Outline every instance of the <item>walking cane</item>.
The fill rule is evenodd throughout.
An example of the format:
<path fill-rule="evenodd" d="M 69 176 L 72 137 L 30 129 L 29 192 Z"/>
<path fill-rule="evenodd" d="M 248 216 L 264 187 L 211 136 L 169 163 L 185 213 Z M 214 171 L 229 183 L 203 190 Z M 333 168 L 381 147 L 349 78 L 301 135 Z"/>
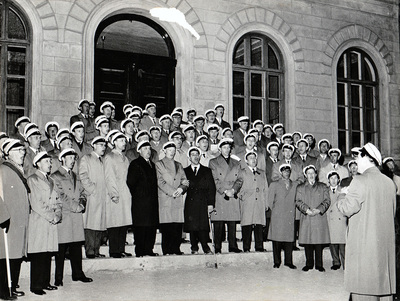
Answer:
<path fill-rule="evenodd" d="M 215 262 L 214 266 L 217 270 L 218 268 L 218 267 L 216 251 L 214 236 L 214 228 L 211 221 L 211 214 L 216 211 L 214 209 L 211 213 L 210 211 L 209 218 L 209 224 L 212 234 L 212 243 L 214 250 L 214 256 Z"/>
<path fill-rule="evenodd" d="M 11 277 L 10 263 L 9 252 L 8 243 L 8 239 L 6 231 L 6 229 L 3 229 L 4 233 L 5 252 L 6 262 L 7 275 L 8 285 L 10 296 L 12 296 Z"/>

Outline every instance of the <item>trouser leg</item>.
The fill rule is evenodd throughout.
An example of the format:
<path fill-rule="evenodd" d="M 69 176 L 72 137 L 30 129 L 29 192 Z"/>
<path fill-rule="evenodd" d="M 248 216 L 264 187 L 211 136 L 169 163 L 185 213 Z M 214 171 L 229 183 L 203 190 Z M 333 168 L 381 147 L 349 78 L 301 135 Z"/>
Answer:
<path fill-rule="evenodd" d="M 342 264 L 342 268 L 345 269 L 345 244 L 339 244 L 339 249 L 340 259 Z"/>
<path fill-rule="evenodd" d="M 79 279 L 84 277 L 85 276 L 82 270 L 82 250 L 81 243 L 78 242 L 74 242 L 69 244 L 70 256 L 70 261 L 72 273 L 72 279 Z"/>
<path fill-rule="evenodd" d="M 173 254 L 172 246 L 173 236 L 173 228 L 172 223 L 165 223 L 163 224 L 162 225 L 162 231 L 161 229 L 162 235 L 162 250 L 164 255 L 171 254 Z"/>
<path fill-rule="evenodd" d="M 270 223 L 271 217 L 270 219 L 271 211 L 269 208 L 265 213 L 266 217 L 266 226 L 263 227 L 263 241 L 267 241 L 268 239 L 268 234 Z"/>
<path fill-rule="evenodd" d="M 118 244 L 118 229 L 117 227 L 107 228 L 108 233 L 109 247 L 109 251 L 110 255 L 119 253 Z"/>
<path fill-rule="evenodd" d="M 312 268 L 314 267 L 314 245 L 309 244 L 305 244 L 304 246 L 306 259 L 306 266 Z"/>
<path fill-rule="evenodd" d="M 199 237 L 198 232 L 200 231 L 190 231 L 190 239 L 191 247 L 191 251 L 196 252 L 199 250 L 198 244 L 199 242 Z"/>
<path fill-rule="evenodd" d="M 224 234 L 225 230 L 225 225 L 223 221 L 215 221 L 213 222 L 214 232 L 214 238 L 215 250 L 216 252 L 220 252 L 222 247 L 222 237 L 226 235 Z"/>
<path fill-rule="evenodd" d="M 144 244 L 145 251 L 145 255 L 149 255 L 153 253 L 153 250 L 156 239 L 156 232 L 157 230 L 155 226 L 147 226 L 149 227 L 145 227 L 145 246 Z"/>
<path fill-rule="evenodd" d="M 315 266 L 318 267 L 323 267 L 323 245 L 319 244 L 315 244 L 314 251 L 315 249 Z"/>
<path fill-rule="evenodd" d="M 54 254 L 54 253 L 47 252 L 45 253 L 44 266 L 44 270 L 43 277 L 44 287 L 46 287 L 50 285 L 51 273 L 51 259 Z"/>
<path fill-rule="evenodd" d="M 118 228 L 118 252 L 121 253 L 125 252 L 125 245 L 126 241 L 127 229 L 129 227 L 123 226 Z"/>
<path fill-rule="evenodd" d="M 95 240 L 96 234 L 94 230 L 88 229 L 84 229 L 85 241 L 85 252 L 86 256 L 94 256 L 95 254 Z"/>
<path fill-rule="evenodd" d="M 202 230 L 198 231 L 198 240 L 199 240 L 202 247 L 204 253 L 206 253 L 210 251 L 210 247 L 208 246 L 209 232 L 208 230 Z"/>
<path fill-rule="evenodd" d="M 6 260 L 4 259 L 0 259 L 0 298 L 10 296 L 9 292 L 8 283 L 7 273 Z M 10 266 L 11 282 L 11 287 L 12 291 L 15 291 L 19 280 L 20 270 L 22 259 L 20 258 L 18 259 L 10 259 L 9 262 Z"/>
<path fill-rule="evenodd" d="M 63 279 L 64 266 L 66 247 L 67 249 L 67 244 L 59 244 L 58 251 L 55 256 L 55 281 L 57 282 L 61 282 Z"/>
<path fill-rule="evenodd" d="M 145 254 L 145 238 L 146 234 L 145 231 L 145 227 L 135 226 L 133 227 L 134 237 L 135 253 L 137 257 L 144 256 Z"/>
<path fill-rule="evenodd" d="M 339 245 L 337 244 L 330 244 L 329 247 L 332 259 L 332 264 L 340 266 L 339 249 Z"/>
<path fill-rule="evenodd" d="M 278 241 L 272 241 L 273 251 L 274 264 L 279 265 L 281 264 L 281 249 L 282 243 Z"/>
<path fill-rule="evenodd" d="M 180 251 L 180 246 L 182 242 L 182 236 L 183 224 L 181 223 L 173 223 L 173 243 L 172 247 L 173 249 L 173 253 L 178 254 L 182 251 Z"/>
<path fill-rule="evenodd" d="M 263 226 L 260 224 L 256 224 L 254 227 L 254 231 L 255 249 L 257 251 L 262 251 L 264 250 L 263 241 Z"/>
<path fill-rule="evenodd" d="M 243 250 L 244 251 L 250 251 L 251 243 L 252 225 L 246 225 L 241 227 L 242 229 Z"/>
<path fill-rule="evenodd" d="M 236 239 L 236 222 L 234 221 L 229 221 L 227 222 L 228 232 L 228 237 L 229 249 L 233 249 L 238 248 L 238 247 Z"/>
<path fill-rule="evenodd" d="M 283 242 L 284 255 L 285 257 L 284 261 L 286 265 L 292 265 L 293 263 L 293 243 L 291 242 Z"/>

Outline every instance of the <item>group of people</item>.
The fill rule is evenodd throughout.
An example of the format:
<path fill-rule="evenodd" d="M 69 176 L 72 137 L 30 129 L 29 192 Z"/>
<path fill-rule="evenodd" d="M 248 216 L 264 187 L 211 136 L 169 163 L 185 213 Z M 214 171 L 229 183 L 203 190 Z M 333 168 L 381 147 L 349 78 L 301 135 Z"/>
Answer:
<path fill-rule="evenodd" d="M 192 254 L 199 254 L 199 243 L 204 254 L 222 253 L 223 240 L 228 239 L 228 252 L 250 252 L 253 232 L 255 252 L 264 252 L 264 241 L 272 240 L 274 268 L 280 268 L 282 248 L 285 266 L 296 270 L 291 254 L 298 244 L 304 246 L 306 261 L 303 271 L 314 269 L 324 272 L 322 249 L 329 247 L 332 257 L 332 271 L 346 267 L 346 284 L 354 300 L 365 295 L 389 296 L 395 294 L 394 221 L 396 202 L 396 187 L 400 187 L 399 178 L 394 173 L 394 158 L 388 157 L 383 159 L 378 149 L 371 143 L 352 149 L 352 159 L 344 165 L 344 158 L 339 148 L 333 148 L 327 138 L 317 142 L 312 134 L 286 133 L 283 124 L 268 125 L 259 120 L 252 121 L 246 116 L 239 117 L 235 131 L 223 118 L 225 109 L 221 103 L 199 116 L 194 108 L 186 111 L 187 120 L 183 122 L 183 111 L 180 107 L 158 118 L 156 104 L 150 102 L 144 109 L 128 104 L 123 107 L 124 120 L 115 121 L 115 106 L 107 100 L 99 108 L 101 115 L 95 117 L 96 103 L 83 99 L 78 104 L 79 113 L 71 117 L 69 128 L 63 128 L 55 121 L 46 122 L 44 141 L 39 127 L 24 115 L 15 121 L 16 134 L 0 133 L 1 162 L 0 167 L 0 227 L 4 229 L 0 234 L 0 299 L 12 300 L 25 294 L 17 290 L 21 261 L 26 258 L 31 262 L 31 292 L 40 295 L 63 285 L 63 269 L 66 256 L 70 259 L 73 281 L 92 282 L 82 271 L 82 243 L 88 258 L 105 257 L 99 252 L 102 241 L 108 239 L 110 257 L 120 258 L 133 256 L 125 250 L 127 229 L 131 228 L 134 236 L 136 257 L 159 255 L 153 251 L 158 228 L 162 235 L 162 255 L 181 255 L 180 244 L 189 232 Z M 12 288 L 8 293 L 4 240 L 7 235 Z M 372 266 L 380 277 L 369 283 L 359 271 Z M 50 283 L 51 257 L 55 256 L 55 272 L 54 287 Z M 236 228 L 241 223 L 243 251 L 237 245 Z M 382 163 L 388 177 L 377 169 Z M 215 249 L 209 247 L 210 230 Z"/>

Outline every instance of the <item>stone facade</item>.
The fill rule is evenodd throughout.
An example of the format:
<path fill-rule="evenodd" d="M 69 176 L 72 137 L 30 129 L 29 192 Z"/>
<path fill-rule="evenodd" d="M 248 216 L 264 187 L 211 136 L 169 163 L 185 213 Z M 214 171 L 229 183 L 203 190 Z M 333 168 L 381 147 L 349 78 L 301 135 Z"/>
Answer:
<path fill-rule="evenodd" d="M 328 138 L 335 147 L 337 143 L 336 68 L 340 56 L 348 47 L 358 47 L 367 53 L 375 63 L 379 76 L 380 146 L 384 154 L 400 158 L 399 43 L 399 1 L 391 0 L 282 0 L 93 0 L 14 0 L 30 21 L 32 28 L 32 102 L 30 113 L 33 120 L 42 126 L 49 120 L 58 119 L 63 126 L 68 124 L 69 116 L 76 113 L 76 104 L 82 98 L 92 98 L 93 88 L 94 34 L 99 23 L 110 15 L 121 13 L 133 13 L 152 18 L 148 11 L 154 7 L 175 7 L 184 13 L 187 20 L 202 37 L 198 40 L 194 39 L 189 32 L 175 24 L 157 21 L 170 35 L 175 47 L 177 60 L 176 77 L 176 103 L 184 108 L 195 107 L 201 112 L 219 102 L 226 104 L 228 120 L 232 115 L 232 55 L 235 44 L 242 35 L 251 31 L 257 31 L 270 37 L 280 47 L 285 65 L 285 123 L 288 131 L 296 130 L 314 133 L 317 139 Z"/>

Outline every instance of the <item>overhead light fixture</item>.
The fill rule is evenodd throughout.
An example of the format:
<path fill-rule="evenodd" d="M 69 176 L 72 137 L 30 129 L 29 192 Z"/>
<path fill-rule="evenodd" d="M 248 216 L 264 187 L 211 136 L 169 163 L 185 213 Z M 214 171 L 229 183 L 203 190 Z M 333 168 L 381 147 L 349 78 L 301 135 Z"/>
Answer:
<path fill-rule="evenodd" d="M 158 8 L 154 8 L 150 9 L 150 12 L 151 16 L 156 17 L 160 20 L 178 24 L 189 31 L 198 41 L 200 38 L 200 36 L 192 26 L 186 21 L 185 16 L 182 12 L 175 8 L 166 8 L 156 7 Z"/>

